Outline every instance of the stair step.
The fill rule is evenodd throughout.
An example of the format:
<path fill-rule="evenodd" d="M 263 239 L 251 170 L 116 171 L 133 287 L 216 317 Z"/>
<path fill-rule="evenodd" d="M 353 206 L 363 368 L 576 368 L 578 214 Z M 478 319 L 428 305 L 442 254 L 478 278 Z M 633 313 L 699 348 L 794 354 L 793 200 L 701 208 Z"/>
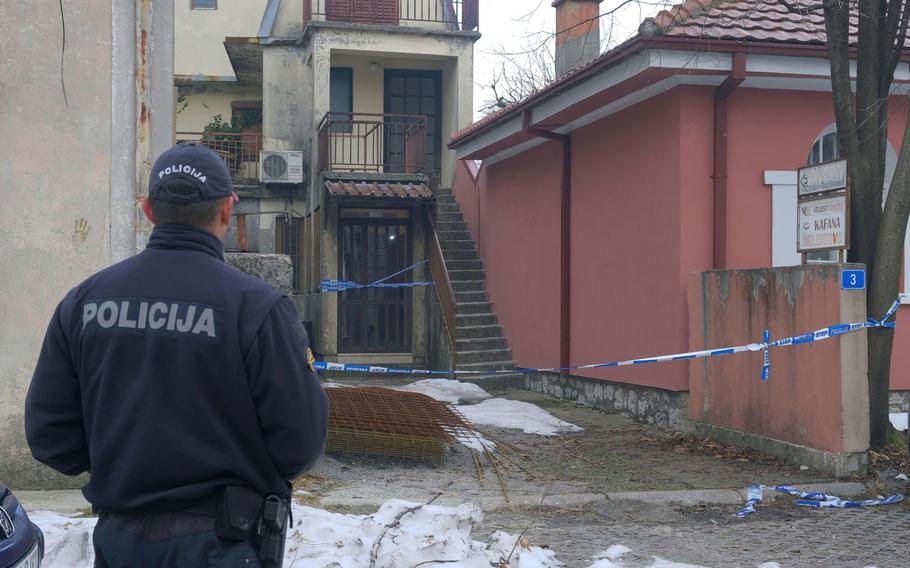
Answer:
<path fill-rule="evenodd" d="M 448 242 L 455 241 L 470 240 L 472 235 L 466 230 L 453 230 L 437 228 L 437 234 L 439 238 L 441 246 L 445 248 Z"/>
<path fill-rule="evenodd" d="M 474 363 L 465 363 L 457 362 L 456 369 L 461 370 L 482 370 L 491 369 L 495 370 L 504 369 L 513 369 L 517 366 L 514 360 L 503 360 L 501 361 Z"/>
<path fill-rule="evenodd" d="M 482 280 L 470 280 L 466 279 L 464 280 L 452 280 L 452 287 L 454 292 L 483 291 L 485 290 L 485 282 Z M 450 274 L 450 278 L 452 278 L 451 273 Z"/>
<path fill-rule="evenodd" d="M 458 313 L 456 316 L 456 329 L 466 326 L 489 326 L 498 324 L 496 314 L 492 313 L 480 313 L 468 314 Z"/>
<path fill-rule="evenodd" d="M 457 304 L 457 314 L 480 314 L 491 313 L 491 303 L 487 301 L 481 302 L 468 302 Z"/>
<path fill-rule="evenodd" d="M 466 338 L 458 337 L 456 344 L 456 349 L 459 354 L 459 360 L 461 360 L 461 352 L 473 351 L 494 350 L 508 349 L 506 337 L 499 337 L 473 338 Z"/>
<path fill-rule="evenodd" d="M 437 221 L 436 226 L 438 232 L 455 231 L 467 231 L 467 227 L 465 223 L 461 220 L 453 220 L 451 221 Z"/>
<path fill-rule="evenodd" d="M 459 351 L 456 355 L 456 359 L 460 364 L 481 363 L 495 363 L 511 360 L 511 350 L 507 348 L 503 349 L 480 350 L 474 351 Z"/>
<path fill-rule="evenodd" d="M 444 244 L 441 243 L 442 249 L 445 254 L 449 251 L 462 250 L 469 250 L 474 251 L 474 244 L 473 240 L 469 239 L 463 240 L 452 240 L 448 241 Z"/>
<path fill-rule="evenodd" d="M 474 250 L 468 249 L 457 249 L 455 250 L 443 251 L 443 256 L 446 261 L 464 260 L 481 261 Z"/>
<path fill-rule="evenodd" d="M 464 224 L 464 216 L 459 212 L 455 211 L 453 212 L 440 212 L 436 219 L 437 228 L 441 224 Z"/>
<path fill-rule="evenodd" d="M 483 265 L 482 261 L 478 259 L 468 260 L 462 260 L 445 258 L 446 267 L 449 271 L 464 270 L 483 270 Z"/>
<path fill-rule="evenodd" d="M 453 200 L 437 201 L 437 210 L 439 213 L 444 212 L 449 212 L 451 211 L 460 212 L 460 207 L 456 200 L 452 199 Z"/>
<path fill-rule="evenodd" d="M 490 338 L 497 338 L 502 336 L 503 331 L 501 325 L 495 324 L 492 325 L 456 326 L 456 333 L 457 341 Z"/>
<path fill-rule="evenodd" d="M 486 292 L 482 290 L 476 290 L 472 291 L 455 292 L 455 301 L 460 306 L 461 304 L 473 302 L 487 302 Z"/>
<path fill-rule="evenodd" d="M 448 269 L 449 276 L 454 285 L 454 281 L 462 281 L 466 280 L 475 281 L 484 279 L 484 271 L 481 269 L 467 269 L 463 270 L 459 269 Z"/>

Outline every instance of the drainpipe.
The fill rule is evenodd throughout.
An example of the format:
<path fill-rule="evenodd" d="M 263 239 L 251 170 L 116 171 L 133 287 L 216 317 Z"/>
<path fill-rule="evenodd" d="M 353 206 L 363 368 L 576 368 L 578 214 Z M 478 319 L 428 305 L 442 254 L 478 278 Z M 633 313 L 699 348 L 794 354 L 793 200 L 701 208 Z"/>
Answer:
<path fill-rule="evenodd" d="M 560 235 L 560 367 L 564 368 L 570 366 L 570 350 L 571 262 L 570 256 L 571 246 L 571 134 L 561 134 L 531 125 L 531 111 L 525 111 L 522 116 L 522 131 L 541 138 L 560 141 L 562 148 L 562 171 L 560 191 L 561 198 Z M 568 371 L 561 371 L 562 376 L 568 375 Z"/>
<path fill-rule="evenodd" d="M 714 188 L 714 210 L 713 269 L 724 269 L 727 265 L 727 183 L 728 161 L 728 99 L 730 95 L 746 78 L 745 54 L 737 51 L 733 56 L 732 70 L 721 85 L 715 90 L 714 105 L 714 134 L 713 138 L 714 160 L 713 182 Z"/>

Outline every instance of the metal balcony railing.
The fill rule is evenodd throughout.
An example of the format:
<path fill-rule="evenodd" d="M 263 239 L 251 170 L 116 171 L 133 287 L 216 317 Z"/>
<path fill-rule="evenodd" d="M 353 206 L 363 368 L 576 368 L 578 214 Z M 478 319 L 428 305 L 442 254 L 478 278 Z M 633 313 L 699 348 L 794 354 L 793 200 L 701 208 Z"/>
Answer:
<path fill-rule="evenodd" d="M 426 152 L 426 118 L 422 115 L 347 113 L 327 113 L 318 126 L 318 171 L 381 173 L 403 173 L 407 174 L 426 173 L 429 158 Z"/>
<path fill-rule="evenodd" d="M 262 147 L 262 134 L 252 132 L 177 132 L 175 137 L 177 142 L 184 141 L 194 141 L 207 146 L 217 153 L 224 161 L 235 182 L 249 182 L 258 181 L 259 175 L 259 154 Z"/>
<path fill-rule="evenodd" d="M 479 0 L 303 0 L 304 24 L 312 20 L 364 24 L 371 25 L 427 27 L 435 29 L 454 31 L 475 31 L 479 29 Z"/>

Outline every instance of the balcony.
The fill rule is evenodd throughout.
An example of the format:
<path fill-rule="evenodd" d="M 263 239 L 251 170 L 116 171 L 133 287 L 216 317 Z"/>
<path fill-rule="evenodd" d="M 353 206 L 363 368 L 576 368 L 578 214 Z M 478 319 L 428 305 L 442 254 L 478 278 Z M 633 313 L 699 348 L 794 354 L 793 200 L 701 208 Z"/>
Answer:
<path fill-rule="evenodd" d="M 479 0 L 303 0 L 304 24 L 312 20 L 370 25 L 423 27 L 443 31 L 479 31 Z"/>
<path fill-rule="evenodd" d="M 212 149 L 223 159 L 235 183 L 258 183 L 259 173 L 259 154 L 262 147 L 262 134 L 255 132 L 177 132 L 175 137 L 177 142 L 186 141 L 193 141 L 204 145 Z"/>
<path fill-rule="evenodd" d="M 426 153 L 426 118 L 421 115 L 348 113 L 327 113 L 318 126 L 318 172 L 330 171 L 336 172 L 415 174 L 427 173 L 427 164 L 432 162 L 432 156 Z"/>

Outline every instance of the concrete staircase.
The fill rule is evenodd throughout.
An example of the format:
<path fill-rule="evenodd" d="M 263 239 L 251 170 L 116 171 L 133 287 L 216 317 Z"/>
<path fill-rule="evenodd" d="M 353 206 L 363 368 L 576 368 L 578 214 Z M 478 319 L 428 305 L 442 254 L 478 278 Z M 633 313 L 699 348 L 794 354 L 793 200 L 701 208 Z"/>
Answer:
<path fill-rule="evenodd" d="M 496 314 L 492 311 L 485 287 L 485 272 L 457 202 L 449 189 L 437 189 L 437 200 L 438 206 L 436 228 L 457 305 L 456 328 L 456 368 L 460 370 L 512 369 L 516 367 Z M 523 375 L 517 373 L 489 375 L 474 375 L 458 378 L 469 381 L 475 379 L 488 385 L 493 381 L 498 386 L 516 386 Z"/>

